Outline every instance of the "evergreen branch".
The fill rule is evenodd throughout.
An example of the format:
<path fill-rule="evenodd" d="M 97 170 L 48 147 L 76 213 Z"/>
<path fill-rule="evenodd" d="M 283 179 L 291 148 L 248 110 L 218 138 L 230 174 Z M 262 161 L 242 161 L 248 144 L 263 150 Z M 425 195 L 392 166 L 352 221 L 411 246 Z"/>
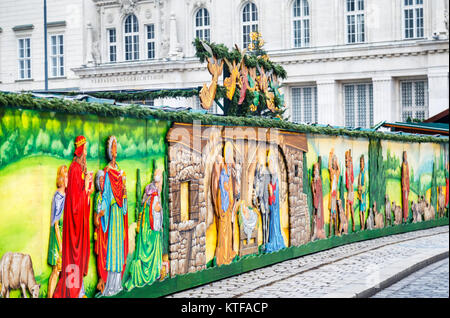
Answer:
<path fill-rule="evenodd" d="M 206 125 L 221 125 L 251 127 L 274 128 L 300 133 L 315 134 L 334 136 L 345 136 L 355 138 L 364 138 L 376 140 L 386 140 L 407 142 L 432 143 L 449 143 L 449 137 L 441 137 L 417 135 L 406 135 L 392 134 L 375 131 L 361 131 L 344 128 L 309 126 L 311 125 L 298 124 L 286 121 L 256 116 L 237 117 L 235 116 L 221 116 L 209 114 L 195 113 L 187 111 L 181 111 L 173 112 L 151 109 L 137 105 L 129 105 L 123 106 L 75 101 L 71 100 L 34 98 L 31 94 L 8 93 L 0 92 L 0 108 L 30 109 L 31 110 L 63 113 L 77 115 L 85 115 L 89 114 L 96 115 L 103 117 L 125 117 L 143 119 L 149 119 L 151 118 L 173 122 L 190 123 L 198 121 Z"/>

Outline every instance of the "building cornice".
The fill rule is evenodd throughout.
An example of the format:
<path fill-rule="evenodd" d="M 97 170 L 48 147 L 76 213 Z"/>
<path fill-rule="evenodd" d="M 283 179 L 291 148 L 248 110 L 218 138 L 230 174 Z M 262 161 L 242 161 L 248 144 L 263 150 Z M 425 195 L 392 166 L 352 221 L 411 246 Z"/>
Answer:
<path fill-rule="evenodd" d="M 32 24 L 28 24 L 24 25 L 18 25 L 13 27 L 12 29 L 14 32 L 25 31 L 33 30 L 34 29 L 34 25 Z"/>
<path fill-rule="evenodd" d="M 48 29 L 49 28 L 55 27 L 53 28 L 60 27 L 66 27 L 67 24 L 66 21 L 55 21 L 53 22 L 49 22 L 47 25 Z"/>
<path fill-rule="evenodd" d="M 119 1 L 117 0 L 91 0 L 98 6 L 103 6 L 110 5 L 119 4 Z"/>
<path fill-rule="evenodd" d="M 312 48 L 296 49 L 267 52 L 273 60 L 283 65 L 332 62 L 348 61 L 372 59 L 397 58 L 398 57 L 449 53 L 449 40 L 443 40 L 439 41 L 394 42 L 389 43 L 375 44 L 371 43 L 366 45 L 330 47 L 318 48 Z"/>
<path fill-rule="evenodd" d="M 315 63 L 324 63 L 361 60 L 388 59 L 409 56 L 422 56 L 434 54 L 449 54 L 448 41 L 429 41 L 422 43 L 402 43 L 377 45 L 371 44 L 350 47 L 346 46 L 330 48 L 318 48 L 277 51 L 267 52 L 274 61 L 283 65 L 289 65 Z M 207 69 L 205 64 L 199 62 L 198 58 L 192 57 L 174 61 L 167 60 L 151 61 L 144 61 L 113 63 L 102 64 L 92 67 L 83 66 L 72 70 L 81 78 L 90 78 L 158 73 L 188 72 L 195 71 L 206 71 Z"/>
<path fill-rule="evenodd" d="M 114 63 L 102 64 L 92 67 L 84 67 L 72 69 L 80 78 L 93 78 L 98 77 L 121 76 L 129 75 L 152 74 L 165 73 L 182 72 L 203 71 L 208 69 L 205 64 L 199 62 L 199 60 L 195 58 L 190 59 L 186 59 L 179 61 L 141 61 L 121 63 Z"/>
<path fill-rule="evenodd" d="M 121 5 L 126 2 L 131 3 L 134 5 L 141 3 L 146 3 L 144 2 L 150 3 L 148 2 L 153 2 L 156 0 L 91 0 L 95 3 L 94 4 L 100 7 L 104 6 Z"/>

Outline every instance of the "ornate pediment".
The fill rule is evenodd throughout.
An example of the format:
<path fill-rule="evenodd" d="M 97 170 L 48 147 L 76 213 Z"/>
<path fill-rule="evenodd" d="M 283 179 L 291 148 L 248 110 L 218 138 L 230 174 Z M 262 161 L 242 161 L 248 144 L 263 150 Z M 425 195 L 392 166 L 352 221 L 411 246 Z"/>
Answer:
<path fill-rule="evenodd" d="M 126 15 L 134 13 L 136 9 L 136 5 L 138 1 L 139 0 L 119 0 L 120 6 L 121 6 L 121 10 L 124 15 Z"/>
<path fill-rule="evenodd" d="M 98 6 L 115 5 L 119 5 L 122 11 L 123 12 L 127 14 L 132 13 L 134 12 L 137 4 L 143 0 L 91 0 Z"/>

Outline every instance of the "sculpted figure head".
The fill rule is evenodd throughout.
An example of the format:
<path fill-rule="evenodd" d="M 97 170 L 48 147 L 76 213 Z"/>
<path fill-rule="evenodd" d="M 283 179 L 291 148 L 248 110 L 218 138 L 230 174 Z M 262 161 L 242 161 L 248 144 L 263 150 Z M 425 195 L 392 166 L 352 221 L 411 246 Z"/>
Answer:
<path fill-rule="evenodd" d="M 275 156 L 275 151 L 272 149 L 271 148 L 268 152 L 267 157 L 267 163 L 268 169 L 271 174 L 275 174 L 277 171 L 277 162 Z"/>
<path fill-rule="evenodd" d="M 224 148 L 224 159 L 226 164 L 232 164 L 234 163 L 234 159 L 233 146 L 231 142 L 226 142 Z"/>
<path fill-rule="evenodd" d="M 163 182 L 163 171 L 160 169 L 156 169 L 154 175 L 154 183 L 159 192 L 163 191 L 162 190 Z"/>
<path fill-rule="evenodd" d="M 68 170 L 66 165 L 63 165 L 59 167 L 57 171 L 57 177 L 56 182 L 57 188 L 66 188 L 68 183 Z"/>
<path fill-rule="evenodd" d="M 85 137 L 83 136 L 78 136 L 75 141 L 75 145 L 74 160 L 75 160 L 81 165 L 84 172 L 86 172 L 87 167 L 86 163 L 87 153 L 87 141 Z"/>
<path fill-rule="evenodd" d="M 95 184 L 97 191 L 103 191 L 104 183 L 104 172 L 103 170 L 99 170 L 96 175 Z"/>
<path fill-rule="evenodd" d="M 345 157 L 346 159 L 345 161 L 346 167 L 351 167 L 352 161 L 351 150 L 348 150 L 346 153 Z"/>
<path fill-rule="evenodd" d="M 107 149 L 108 158 L 111 162 L 112 160 L 114 163 L 117 157 L 117 140 L 115 136 L 112 136 L 108 138 Z"/>
<path fill-rule="evenodd" d="M 315 179 L 321 178 L 320 177 L 320 167 L 319 162 L 315 162 L 317 163 L 314 163 L 313 168 L 313 173 L 314 171 L 313 175 Z"/>

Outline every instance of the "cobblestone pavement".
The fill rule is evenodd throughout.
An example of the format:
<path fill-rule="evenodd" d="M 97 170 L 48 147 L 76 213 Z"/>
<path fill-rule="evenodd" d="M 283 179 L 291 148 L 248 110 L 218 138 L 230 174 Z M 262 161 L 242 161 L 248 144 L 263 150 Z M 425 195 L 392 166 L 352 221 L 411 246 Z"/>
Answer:
<path fill-rule="evenodd" d="M 447 259 L 437 262 L 416 272 L 376 294 L 371 298 L 449 298 L 449 259 Z"/>
<path fill-rule="evenodd" d="M 381 276 L 383 270 L 420 255 L 433 252 L 437 253 L 449 250 L 449 227 L 445 226 L 421 231 L 417 231 L 349 244 L 321 252 L 301 257 L 256 270 L 167 296 L 169 298 L 228 298 L 239 297 L 262 298 L 293 298 L 322 297 L 333 294 L 351 284 L 371 284 Z"/>

